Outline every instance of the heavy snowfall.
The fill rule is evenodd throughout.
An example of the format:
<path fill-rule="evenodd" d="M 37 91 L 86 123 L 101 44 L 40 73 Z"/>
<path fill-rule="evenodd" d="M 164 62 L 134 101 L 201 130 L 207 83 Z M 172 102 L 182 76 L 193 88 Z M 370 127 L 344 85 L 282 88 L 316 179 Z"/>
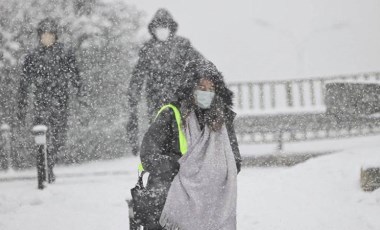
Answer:
<path fill-rule="evenodd" d="M 130 209 L 126 201 L 132 199 L 131 190 L 137 183 L 143 139 L 161 106 L 171 101 L 177 89 L 186 82 L 184 68 L 195 60 L 207 60 L 212 62 L 228 88 L 233 92 L 234 130 L 240 148 L 241 170 L 237 176 L 237 230 L 305 230 L 376 230 L 380 229 L 380 35 L 380 3 L 376 0 L 332 0 L 328 1 L 308 0 L 247 0 L 239 1 L 217 0 L 161 0 L 0 0 L 0 230 L 38 229 L 109 230 L 130 229 Z M 47 142 L 43 131 L 32 131 L 33 126 L 45 122 L 49 126 Z M 168 37 L 158 32 L 161 27 L 168 29 Z M 55 81 L 54 76 L 59 76 L 61 80 Z"/>

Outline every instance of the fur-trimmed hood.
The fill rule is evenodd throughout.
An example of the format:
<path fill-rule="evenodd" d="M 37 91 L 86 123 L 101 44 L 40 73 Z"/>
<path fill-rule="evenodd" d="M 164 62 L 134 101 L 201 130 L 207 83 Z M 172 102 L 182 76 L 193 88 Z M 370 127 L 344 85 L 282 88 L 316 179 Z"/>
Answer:
<path fill-rule="evenodd" d="M 189 79 L 178 89 L 176 94 L 179 101 L 186 99 L 191 95 L 192 95 L 195 88 L 201 78 L 206 78 L 210 80 L 214 83 L 216 95 L 222 98 L 223 102 L 226 106 L 231 108 L 233 105 L 233 92 L 226 87 L 222 73 L 218 71 L 215 65 L 211 62 L 205 59 L 198 59 L 200 60 L 195 60 L 188 63 L 185 68 L 184 74 L 187 74 L 186 79 Z"/>

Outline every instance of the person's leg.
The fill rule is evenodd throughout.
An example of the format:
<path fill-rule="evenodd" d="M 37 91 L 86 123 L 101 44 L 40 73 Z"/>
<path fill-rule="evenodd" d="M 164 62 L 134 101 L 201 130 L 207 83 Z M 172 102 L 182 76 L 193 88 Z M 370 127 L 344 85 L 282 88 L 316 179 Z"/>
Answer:
<path fill-rule="evenodd" d="M 50 145 L 48 155 L 49 176 L 49 182 L 54 182 L 55 180 L 55 176 L 53 170 L 54 167 L 56 163 L 58 154 L 60 153 L 65 145 L 66 140 L 67 126 L 67 117 L 66 119 L 64 115 L 59 117 L 55 116 L 50 120 L 52 121 L 50 125 Z"/>
<path fill-rule="evenodd" d="M 45 167 L 45 157 L 43 149 L 43 146 L 39 146 L 36 153 L 37 174 L 38 184 L 38 189 L 43 189 L 44 187 L 43 182 L 44 182 L 46 178 Z"/>
<path fill-rule="evenodd" d="M 132 150 L 132 154 L 136 156 L 138 155 L 139 150 L 138 131 L 138 118 L 137 111 L 131 111 L 128 122 L 126 126 L 127 136 L 127 141 L 130 146 Z"/>
<path fill-rule="evenodd" d="M 48 149 L 47 155 L 48 167 L 49 174 L 48 177 L 48 182 L 51 183 L 55 181 L 55 176 L 53 170 L 56 160 L 56 152 L 57 154 L 56 145 L 56 132 L 55 127 L 50 126 Z"/>

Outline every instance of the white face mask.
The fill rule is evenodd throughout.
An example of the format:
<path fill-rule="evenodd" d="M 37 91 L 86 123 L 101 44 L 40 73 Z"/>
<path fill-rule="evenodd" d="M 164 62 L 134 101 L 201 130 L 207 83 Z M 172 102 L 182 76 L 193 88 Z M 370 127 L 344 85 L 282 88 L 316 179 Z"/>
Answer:
<path fill-rule="evenodd" d="M 215 92 L 204 91 L 200 90 L 195 90 L 194 93 L 196 101 L 198 106 L 203 109 L 207 109 L 210 108 L 211 105 L 215 95 Z"/>
<path fill-rule="evenodd" d="M 157 28 L 155 32 L 155 34 L 158 40 L 162 41 L 166 41 L 169 37 L 170 36 L 170 32 L 169 28 Z"/>

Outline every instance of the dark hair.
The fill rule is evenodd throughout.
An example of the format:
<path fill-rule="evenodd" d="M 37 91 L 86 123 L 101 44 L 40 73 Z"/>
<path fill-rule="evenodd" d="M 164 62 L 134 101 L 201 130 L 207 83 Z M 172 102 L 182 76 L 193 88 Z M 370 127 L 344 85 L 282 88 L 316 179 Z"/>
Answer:
<path fill-rule="evenodd" d="M 55 35 L 56 39 L 58 39 L 58 25 L 55 20 L 49 17 L 39 22 L 39 23 L 37 27 L 37 33 L 39 37 L 44 33 L 47 32 L 51 33 Z"/>
<path fill-rule="evenodd" d="M 224 82 L 222 74 L 217 70 L 214 64 L 209 61 L 205 60 L 196 60 L 187 64 L 184 73 L 187 80 L 181 88 L 177 91 L 176 95 L 178 100 L 181 104 L 182 111 L 184 120 L 189 116 L 190 112 L 196 109 L 196 105 L 194 101 L 194 91 L 196 87 L 200 82 L 201 79 L 205 79 L 209 80 L 214 83 L 215 91 L 215 96 L 210 108 L 205 111 L 205 121 L 211 130 L 216 131 L 220 129 L 224 123 L 225 119 L 225 109 L 228 107 L 232 107 L 232 98 L 233 94 L 226 86 Z"/>
<path fill-rule="evenodd" d="M 186 81 L 184 83 L 178 90 L 176 94 L 179 100 L 187 98 L 194 89 L 201 79 L 205 79 L 209 80 L 213 82 L 216 90 L 216 93 L 220 95 L 223 99 L 224 103 L 228 106 L 232 106 L 232 101 L 233 93 L 227 88 L 225 83 L 223 77 L 222 73 L 218 71 L 215 65 L 211 62 L 207 60 L 203 59 L 198 59 L 190 62 L 185 66 L 184 73 Z"/>

